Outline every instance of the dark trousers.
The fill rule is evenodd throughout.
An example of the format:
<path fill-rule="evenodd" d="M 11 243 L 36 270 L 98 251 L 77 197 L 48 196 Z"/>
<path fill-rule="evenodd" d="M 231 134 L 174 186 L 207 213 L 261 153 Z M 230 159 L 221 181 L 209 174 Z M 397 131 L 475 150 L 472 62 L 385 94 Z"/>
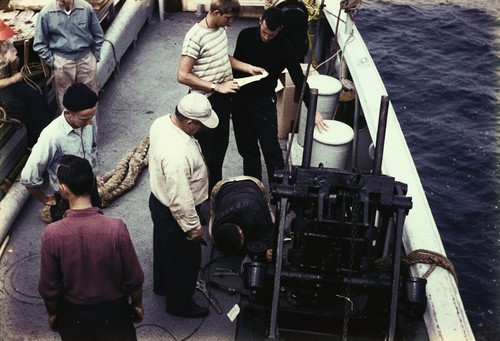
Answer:
<path fill-rule="evenodd" d="M 71 304 L 67 302 L 62 302 L 58 315 L 57 326 L 59 332 L 62 340 L 79 341 L 133 341 L 137 340 L 136 333 L 132 320 L 132 316 L 131 309 L 126 298 L 111 302 L 88 306 Z"/>
<path fill-rule="evenodd" d="M 196 287 L 196 283 L 201 262 L 201 247 L 199 243 L 186 239 L 186 235 L 172 215 L 168 207 L 164 206 L 152 193 L 149 200 L 149 206 L 154 226 L 153 235 L 153 291 L 158 294 L 166 294 L 166 310 L 169 312 L 179 312 L 190 305 Z"/>
<path fill-rule="evenodd" d="M 208 97 L 213 109 L 217 114 L 219 119 L 219 125 L 214 129 L 204 129 L 197 133 L 195 136 L 199 143 L 209 171 L 209 194 L 215 184 L 222 179 L 222 169 L 225 156 L 229 142 L 229 131 L 231 108 L 231 96 L 227 94 L 214 93 Z"/>
<path fill-rule="evenodd" d="M 261 157 L 259 149 L 259 144 L 262 149 L 262 153 L 265 161 L 269 182 L 274 178 L 274 170 L 284 168 L 284 161 L 282 152 L 277 135 L 278 128 L 277 123 L 277 113 L 274 96 L 267 96 L 251 94 L 239 93 L 233 97 L 233 106 L 232 115 L 235 137 L 239 154 L 243 157 L 243 161 L 244 175 L 252 176 L 262 181 L 262 172 Z"/>
<path fill-rule="evenodd" d="M 6 112 L 10 117 L 18 119 L 26 125 L 27 133 L 27 143 L 28 147 L 32 147 L 36 142 L 41 132 L 51 121 L 51 116 L 45 98 L 36 90 L 32 88 L 23 81 L 13 84 L 7 88 L 3 89 L 0 95 L 2 98 L 0 101 L 5 107 Z M 8 98 L 10 92 L 12 97 Z"/>

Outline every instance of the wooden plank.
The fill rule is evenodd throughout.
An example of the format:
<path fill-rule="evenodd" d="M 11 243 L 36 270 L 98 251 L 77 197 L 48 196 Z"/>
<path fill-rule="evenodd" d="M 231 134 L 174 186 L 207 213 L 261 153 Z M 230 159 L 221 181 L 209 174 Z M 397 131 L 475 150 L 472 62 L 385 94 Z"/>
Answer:
<path fill-rule="evenodd" d="M 18 10 L 13 10 L 11 11 L 0 11 L 0 18 L 8 25 L 10 25 L 10 21 L 18 15 L 20 11 Z"/>
<path fill-rule="evenodd" d="M 6 22 L 9 26 L 13 28 L 15 34 L 12 38 L 12 42 L 20 41 L 31 38 L 33 34 L 35 23 L 34 18 L 36 21 L 35 12 L 32 10 L 25 10 L 21 11 L 14 11 L 18 14 L 10 18 Z"/>
<path fill-rule="evenodd" d="M 34 35 L 35 29 L 35 25 L 38 19 L 39 13 L 40 12 L 35 12 L 35 13 L 31 19 L 30 20 L 32 24 L 28 27 L 28 25 L 26 25 L 24 35 L 26 38 L 24 39 L 29 39 L 33 37 Z"/>
<path fill-rule="evenodd" d="M 13 9 L 20 10 L 31 10 L 38 11 L 42 9 L 45 5 L 51 1 L 52 0 L 11 0 L 9 4 L 9 7 Z"/>

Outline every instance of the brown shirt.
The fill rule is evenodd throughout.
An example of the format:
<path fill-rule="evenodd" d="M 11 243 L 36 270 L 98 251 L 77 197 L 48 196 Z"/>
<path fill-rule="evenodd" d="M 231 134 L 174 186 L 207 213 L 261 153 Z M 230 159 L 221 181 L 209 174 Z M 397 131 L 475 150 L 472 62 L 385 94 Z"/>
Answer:
<path fill-rule="evenodd" d="M 42 234 L 40 279 L 39 284 L 39 293 L 45 300 L 54 301 L 58 298 L 77 305 L 90 305 L 114 301 L 120 298 L 127 296 L 140 288 L 144 280 L 144 275 L 139 262 L 125 223 L 119 218 L 103 216 L 102 211 L 98 208 L 88 208 L 80 210 L 67 210 L 63 219 L 47 226 Z"/>

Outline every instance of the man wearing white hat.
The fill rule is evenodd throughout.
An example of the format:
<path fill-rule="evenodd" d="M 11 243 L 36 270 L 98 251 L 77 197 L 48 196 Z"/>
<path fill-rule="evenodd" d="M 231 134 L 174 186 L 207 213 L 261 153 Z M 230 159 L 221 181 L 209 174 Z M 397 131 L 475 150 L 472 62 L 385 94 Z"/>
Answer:
<path fill-rule="evenodd" d="M 192 136 L 205 127 L 211 129 L 216 127 L 219 121 L 206 96 L 198 93 L 190 93 L 181 99 L 175 110 L 175 114 L 168 114 L 153 121 L 150 131 L 149 166 L 151 192 L 149 204 L 154 227 L 153 236 L 153 291 L 157 294 L 166 296 L 166 312 L 178 316 L 196 318 L 208 316 L 208 309 L 197 305 L 192 298 L 196 285 L 201 259 L 201 249 L 200 240 L 203 234 L 203 228 L 197 212 L 197 207 L 208 198 L 208 171 L 198 141 Z"/>

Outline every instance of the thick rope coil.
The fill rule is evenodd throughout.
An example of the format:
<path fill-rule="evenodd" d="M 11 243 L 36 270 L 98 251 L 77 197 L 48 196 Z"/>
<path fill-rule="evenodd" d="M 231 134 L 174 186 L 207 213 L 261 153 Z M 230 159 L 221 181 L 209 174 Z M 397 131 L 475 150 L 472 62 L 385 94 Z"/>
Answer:
<path fill-rule="evenodd" d="M 452 275 L 458 287 L 458 279 L 453 265 L 451 261 L 447 258 L 441 254 L 430 250 L 418 249 L 411 252 L 407 255 L 403 255 L 401 260 L 405 266 L 409 266 L 414 265 L 420 263 L 425 264 L 429 264 L 430 267 L 423 276 L 423 278 L 429 277 L 436 267 L 439 266 L 449 271 Z M 391 269 L 392 263 L 392 257 L 386 257 L 375 260 L 375 268 L 380 271 L 387 271 Z"/>
<path fill-rule="evenodd" d="M 148 164 L 149 136 L 147 135 L 139 142 L 138 146 L 128 151 L 124 157 L 119 161 L 114 169 L 103 174 L 97 177 L 97 181 L 98 191 L 101 198 L 103 207 L 107 207 L 112 201 L 132 188 L 135 184 L 137 178 L 145 167 L 146 168 Z"/>
<path fill-rule="evenodd" d="M 146 135 L 135 148 L 130 149 L 118 163 L 114 169 L 96 177 L 98 191 L 102 201 L 102 207 L 108 207 L 112 201 L 132 188 L 135 184 L 138 177 L 144 168 L 148 167 L 149 135 Z M 51 223 L 50 206 L 46 206 L 40 210 L 41 219 L 46 223 Z"/>

